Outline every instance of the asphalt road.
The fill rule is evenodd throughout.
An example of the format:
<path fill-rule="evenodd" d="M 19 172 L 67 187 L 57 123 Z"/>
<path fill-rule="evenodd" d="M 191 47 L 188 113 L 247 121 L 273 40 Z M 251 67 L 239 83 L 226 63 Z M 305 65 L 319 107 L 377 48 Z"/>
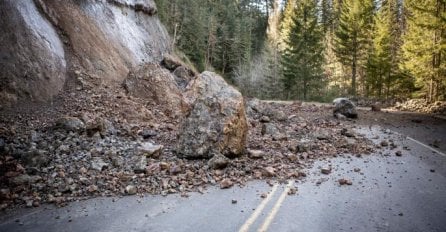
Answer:
<path fill-rule="evenodd" d="M 385 150 L 379 153 L 359 158 L 346 156 L 316 161 L 305 181 L 269 185 L 264 182 L 252 182 L 243 188 L 234 187 L 226 190 L 211 188 L 204 194 L 193 194 L 188 198 L 183 198 L 178 195 L 135 197 L 137 196 L 114 199 L 102 198 L 73 203 L 63 208 L 48 206 L 32 209 L 23 209 L 0 216 L 0 231 L 40 231 L 44 232 L 59 231 L 219 231 L 380 231 L 408 232 L 413 231 L 446 231 L 446 155 L 441 151 L 435 152 L 417 142 L 395 133 L 386 133 L 377 127 L 359 130 L 371 138 L 379 136 L 376 142 L 386 139 L 393 139 L 403 153 L 401 157 L 397 157 L 394 150 Z M 331 174 L 323 175 L 319 168 L 331 165 L 333 169 Z M 337 181 L 342 178 L 350 179 L 353 184 L 341 186 Z M 289 188 L 298 188 L 297 195 L 288 195 Z M 268 193 L 267 198 L 261 198 L 261 193 Z M 404 145 L 409 149 L 401 149 Z M 238 201 L 233 205 L 232 200 Z"/>

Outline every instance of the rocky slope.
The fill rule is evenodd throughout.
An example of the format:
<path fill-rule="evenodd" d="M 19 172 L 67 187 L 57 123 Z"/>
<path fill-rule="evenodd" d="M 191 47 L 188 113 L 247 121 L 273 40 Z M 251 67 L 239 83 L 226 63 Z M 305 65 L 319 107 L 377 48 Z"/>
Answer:
<path fill-rule="evenodd" d="M 109 84 L 122 81 L 127 75 L 130 70 L 141 64 L 148 62 L 159 62 L 163 59 L 163 55 L 170 51 L 168 35 L 156 16 L 156 6 L 152 0 L 118 0 L 112 1 L 90 0 L 77 1 L 73 0 L 64 1 L 50 0 L 21 1 L 5 0 L 0 3 L 0 15 L 2 20 L 0 27 L 0 52 L 1 56 L 0 69 L 0 101 L 3 106 L 16 106 L 29 101 L 45 101 L 55 98 L 67 82 L 71 81 L 79 85 L 91 78 L 97 82 Z"/>

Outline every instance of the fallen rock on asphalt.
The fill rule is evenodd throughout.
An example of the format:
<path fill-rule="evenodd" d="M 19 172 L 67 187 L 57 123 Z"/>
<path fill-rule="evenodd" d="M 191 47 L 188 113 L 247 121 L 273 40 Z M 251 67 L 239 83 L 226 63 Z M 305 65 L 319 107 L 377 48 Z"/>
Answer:
<path fill-rule="evenodd" d="M 353 102 L 346 98 L 337 98 L 333 100 L 334 107 L 333 114 L 336 118 L 337 114 L 339 114 L 343 115 L 348 118 L 356 118 L 358 117 L 358 113 L 357 113 L 355 104 Z"/>
<path fill-rule="evenodd" d="M 228 157 L 236 157 L 241 156 L 245 148 L 248 127 L 245 113 L 244 100 L 241 94 L 234 88 L 226 83 L 222 77 L 210 72 L 204 72 L 195 79 L 191 81 L 185 94 L 186 102 L 192 107 L 186 119 L 182 122 L 179 130 L 178 139 L 176 150 L 178 157 L 190 159 L 199 158 L 211 158 L 213 154 L 218 153 Z"/>

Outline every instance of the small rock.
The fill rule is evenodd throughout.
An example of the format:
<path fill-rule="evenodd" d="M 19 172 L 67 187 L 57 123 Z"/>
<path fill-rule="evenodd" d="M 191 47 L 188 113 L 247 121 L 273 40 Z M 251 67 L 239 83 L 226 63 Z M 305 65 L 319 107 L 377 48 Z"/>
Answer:
<path fill-rule="evenodd" d="M 273 167 L 269 166 L 265 168 L 264 168 L 262 173 L 263 175 L 263 176 L 267 177 L 271 177 L 275 176 L 275 169 Z"/>
<path fill-rule="evenodd" d="M 237 204 L 237 200 L 236 199 L 232 199 L 231 203 L 233 204 Z"/>
<path fill-rule="evenodd" d="M 139 155 L 134 155 L 129 161 L 130 164 L 132 169 L 133 169 L 134 173 L 138 174 L 141 173 L 145 173 L 147 168 L 147 159 L 145 156 Z"/>
<path fill-rule="evenodd" d="M 346 128 L 342 128 L 341 130 L 341 134 L 347 137 L 355 137 L 354 133 L 350 130 Z"/>
<path fill-rule="evenodd" d="M 327 175 L 331 173 L 332 169 L 331 167 L 324 167 L 322 168 L 321 169 L 321 173 Z"/>
<path fill-rule="evenodd" d="M 248 149 L 248 154 L 250 158 L 255 159 L 259 159 L 264 157 L 265 155 L 265 153 L 263 151 L 259 150 L 254 150 Z"/>
<path fill-rule="evenodd" d="M 348 179 L 346 179 L 342 178 L 344 179 L 339 179 L 338 181 L 340 185 L 352 185 L 352 181 Z"/>
<path fill-rule="evenodd" d="M 62 129 L 67 131 L 71 131 L 75 132 L 84 131 L 86 128 L 85 124 L 78 118 L 74 117 L 63 117 L 56 120 L 56 124 L 55 127 L 59 129 Z"/>
<path fill-rule="evenodd" d="M 377 104 L 373 104 L 372 106 L 371 104 L 371 111 L 377 112 L 381 111 L 381 107 Z"/>
<path fill-rule="evenodd" d="M 40 202 L 38 201 L 33 201 L 32 206 L 35 207 L 39 207 L 40 206 Z"/>
<path fill-rule="evenodd" d="M 149 142 L 145 142 L 140 145 L 139 150 L 143 155 L 154 157 L 154 158 L 159 157 L 159 156 L 161 152 L 164 147 L 163 145 L 156 145 Z"/>
<path fill-rule="evenodd" d="M 430 169 L 430 172 L 434 173 L 435 171 L 435 169 Z"/>
<path fill-rule="evenodd" d="M 266 123 L 271 121 L 269 117 L 267 116 L 262 116 L 259 121 L 263 123 Z"/>
<path fill-rule="evenodd" d="M 216 153 L 208 162 L 208 166 L 213 169 L 223 169 L 228 165 L 230 161 L 229 158 L 225 157 L 225 156 L 219 153 Z"/>
<path fill-rule="evenodd" d="M 382 147 L 386 147 L 390 144 L 385 140 L 384 140 L 380 142 L 380 144 Z"/>
<path fill-rule="evenodd" d="M 143 129 L 141 133 L 140 134 L 143 138 L 144 139 L 148 139 L 156 136 L 159 134 L 156 131 L 148 129 Z"/>
<path fill-rule="evenodd" d="M 33 207 L 33 200 L 26 200 L 26 207 L 29 208 Z"/>
<path fill-rule="evenodd" d="M 395 155 L 399 157 L 403 156 L 402 155 L 402 152 L 399 150 L 395 152 Z"/>
<path fill-rule="evenodd" d="M 108 168 L 108 164 L 101 159 L 103 158 L 98 157 L 94 157 L 90 164 L 91 164 L 91 168 L 94 170 L 101 171 L 106 170 L 104 169 Z"/>
<path fill-rule="evenodd" d="M 79 170 L 79 173 L 83 174 L 87 173 L 87 169 L 85 167 L 81 167 Z"/>
<path fill-rule="evenodd" d="M 262 198 L 266 198 L 267 196 L 267 194 L 265 193 L 263 193 L 259 196 Z"/>
<path fill-rule="evenodd" d="M 354 172 L 360 172 L 362 170 L 359 168 L 354 168 Z"/>
<path fill-rule="evenodd" d="M 94 193 L 94 192 L 98 191 L 99 187 L 98 189 L 98 186 L 95 185 L 91 185 L 87 187 L 87 191 L 90 193 Z"/>
<path fill-rule="evenodd" d="M 223 179 L 220 183 L 220 188 L 222 189 L 226 189 L 232 187 L 234 184 L 230 179 L 227 178 Z"/>
<path fill-rule="evenodd" d="M 131 195 L 135 195 L 137 193 L 137 189 L 136 187 L 132 185 L 127 185 L 129 186 L 126 186 L 125 190 L 126 194 Z"/>
<path fill-rule="evenodd" d="M 4 151 L 5 147 L 6 144 L 4 139 L 0 137 L 0 152 Z"/>
<path fill-rule="evenodd" d="M 288 195 L 295 195 L 297 192 L 297 188 L 293 187 L 291 187 L 288 192 Z"/>
<path fill-rule="evenodd" d="M 169 170 L 170 166 L 170 164 L 166 162 L 160 162 L 159 165 L 161 170 Z"/>
<path fill-rule="evenodd" d="M 30 176 L 26 174 L 22 174 L 24 175 L 20 175 L 11 179 L 10 181 L 15 185 L 32 184 L 37 182 L 42 179 L 40 176 Z"/>

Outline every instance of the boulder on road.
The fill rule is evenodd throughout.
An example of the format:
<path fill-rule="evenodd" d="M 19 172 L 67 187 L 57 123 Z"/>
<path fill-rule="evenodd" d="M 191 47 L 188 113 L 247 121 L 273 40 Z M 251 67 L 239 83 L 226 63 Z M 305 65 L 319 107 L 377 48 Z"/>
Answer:
<path fill-rule="evenodd" d="M 333 103 L 335 107 L 333 111 L 333 114 L 335 117 L 340 114 L 343 115 L 348 118 L 356 118 L 358 117 L 358 113 L 357 113 L 355 104 L 347 98 L 338 98 L 334 99 Z"/>
<path fill-rule="evenodd" d="M 185 94 L 185 100 L 191 107 L 186 118 L 182 123 L 179 130 L 176 152 L 178 157 L 191 159 L 200 158 L 211 158 L 214 154 L 219 153 L 228 157 L 235 157 L 241 155 L 244 151 L 247 134 L 247 123 L 244 106 L 244 101 L 240 92 L 226 83 L 222 77 L 212 72 L 204 72 L 191 81 Z"/>

